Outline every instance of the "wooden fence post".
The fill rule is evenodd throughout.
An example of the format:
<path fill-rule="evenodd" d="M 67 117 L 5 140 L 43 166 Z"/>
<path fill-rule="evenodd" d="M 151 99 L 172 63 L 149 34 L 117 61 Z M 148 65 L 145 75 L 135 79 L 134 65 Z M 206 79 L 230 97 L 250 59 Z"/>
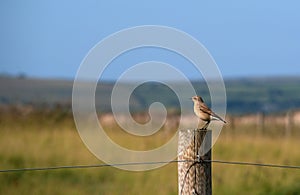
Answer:
<path fill-rule="evenodd" d="M 265 113 L 261 112 L 260 112 L 258 113 L 257 114 L 257 123 L 256 121 L 257 125 L 257 130 L 263 133 L 264 135 L 265 131 L 264 133 L 265 129 Z"/>
<path fill-rule="evenodd" d="M 285 135 L 286 137 L 290 137 L 293 125 L 293 113 L 290 109 L 289 111 L 287 111 L 285 118 Z"/>
<path fill-rule="evenodd" d="M 182 130 L 179 132 L 178 155 L 178 192 L 179 195 L 212 195 L 212 188 L 211 165 L 211 144 L 212 134 L 211 130 L 194 129 L 192 130 Z M 205 149 L 208 152 L 204 154 Z M 201 147 L 202 143 L 204 145 Z"/>

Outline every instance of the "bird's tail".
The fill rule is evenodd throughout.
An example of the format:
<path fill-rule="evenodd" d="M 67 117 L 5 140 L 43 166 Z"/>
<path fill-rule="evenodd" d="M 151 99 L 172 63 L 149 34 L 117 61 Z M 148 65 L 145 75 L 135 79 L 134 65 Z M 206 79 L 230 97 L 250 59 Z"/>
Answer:
<path fill-rule="evenodd" d="M 223 122 L 224 123 L 228 123 L 226 121 L 219 116 L 215 114 L 213 115 L 212 116 L 212 120 L 218 120 Z"/>

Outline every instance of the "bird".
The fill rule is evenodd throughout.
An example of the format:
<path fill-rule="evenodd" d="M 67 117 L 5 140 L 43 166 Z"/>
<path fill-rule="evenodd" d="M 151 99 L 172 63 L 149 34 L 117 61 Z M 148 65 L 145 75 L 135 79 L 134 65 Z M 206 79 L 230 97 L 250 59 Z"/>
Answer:
<path fill-rule="evenodd" d="M 226 121 L 216 114 L 209 108 L 208 107 L 204 102 L 201 96 L 196 95 L 191 98 L 194 103 L 194 111 L 195 115 L 199 117 L 201 120 L 206 122 L 206 124 L 201 128 L 205 130 L 206 130 L 210 122 L 213 120 L 222 121 L 220 122 L 226 123 Z"/>

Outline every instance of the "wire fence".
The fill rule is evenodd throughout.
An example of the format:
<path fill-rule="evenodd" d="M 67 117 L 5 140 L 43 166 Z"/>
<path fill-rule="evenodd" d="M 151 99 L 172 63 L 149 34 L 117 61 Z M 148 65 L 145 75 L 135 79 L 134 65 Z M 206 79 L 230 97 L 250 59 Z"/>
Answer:
<path fill-rule="evenodd" d="M 272 168 L 291 169 L 300 169 L 300 166 L 294 165 L 271 164 L 258 163 L 254 162 L 243 162 L 235 161 L 213 160 L 202 160 L 198 161 L 186 160 L 173 160 L 171 161 L 167 161 L 145 162 L 133 162 L 125 163 L 105 164 L 83 165 L 58 166 L 48 167 L 40 167 L 26 168 L 6 169 L 2 169 L 1 168 L 0 173 L 11 173 L 15 172 L 36 171 L 47 171 L 51 170 L 70 169 L 81 169 L 94 168 L 115 167 L 130 166 L 145 165 L 158 164 L 179 163 L 191 162 L 198 163 L 215 163 L 232 165 L 251 166 L 268 167 Z"/>

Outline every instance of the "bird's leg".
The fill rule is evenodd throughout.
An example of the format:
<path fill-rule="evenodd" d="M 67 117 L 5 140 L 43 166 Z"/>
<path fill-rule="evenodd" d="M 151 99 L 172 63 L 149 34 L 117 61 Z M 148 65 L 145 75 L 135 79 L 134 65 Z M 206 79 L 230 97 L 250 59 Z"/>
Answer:
<path fill-rule="evenodd" d="M 206 130 L 210 122 L 211 121 L 207 121 L 207 123 L 201 128 L 204 130 Z"/>
<path fill-rule="evenodd" d="M 202 127 L 202 124 L 199 120 L 198 122 L 197 129 L 202 129 L 201 125 Z"/>

